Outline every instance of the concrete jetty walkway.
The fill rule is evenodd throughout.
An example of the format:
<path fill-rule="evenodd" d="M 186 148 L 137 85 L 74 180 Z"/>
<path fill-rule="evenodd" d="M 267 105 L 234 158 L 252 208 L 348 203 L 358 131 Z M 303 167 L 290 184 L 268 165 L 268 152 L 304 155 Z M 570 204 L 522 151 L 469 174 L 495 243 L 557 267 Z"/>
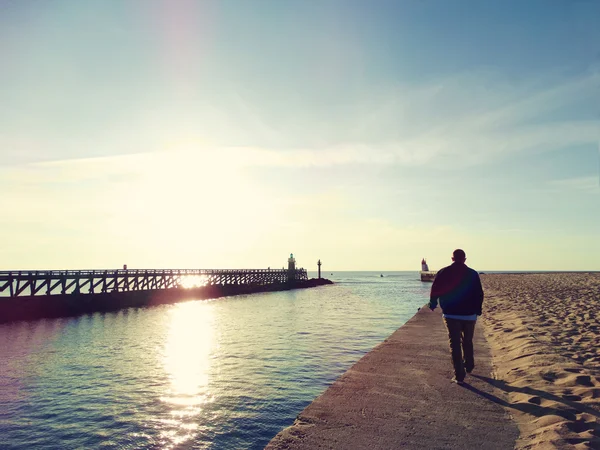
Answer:
<path fill-rule="evenodd" d="M 413 318 L 355 364 L 299 415 L 293 426 L 283 430 L 268 444 L 267 449 L 470 449 L 478 448 L 493 449 L 513 449 L 519 431 L 502 407 L 503 396 L 485 381 L 491 374 L 491 357 L 479 323 L 476 330 L 475 343 L 476 368 L 463 387 L 451 382 L 452 373 L 446 332 L 439 308 L 434 312 L 422 307 Z"/>

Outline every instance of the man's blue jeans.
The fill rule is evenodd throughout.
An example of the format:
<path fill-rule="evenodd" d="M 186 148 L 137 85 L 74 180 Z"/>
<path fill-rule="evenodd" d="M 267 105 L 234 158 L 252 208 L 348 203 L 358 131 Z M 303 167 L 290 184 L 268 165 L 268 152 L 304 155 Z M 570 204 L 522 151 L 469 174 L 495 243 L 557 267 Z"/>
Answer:
<path fill-rule="evenodd" d="M 444 319 L 448 332 L 449 340 L 453 366 L 456 380 L 461 381 L 465 379 L 465 371 L 470 372 L 474 367 L 474 361 L 473 338 L 476 321 L 446 318 Z"/>

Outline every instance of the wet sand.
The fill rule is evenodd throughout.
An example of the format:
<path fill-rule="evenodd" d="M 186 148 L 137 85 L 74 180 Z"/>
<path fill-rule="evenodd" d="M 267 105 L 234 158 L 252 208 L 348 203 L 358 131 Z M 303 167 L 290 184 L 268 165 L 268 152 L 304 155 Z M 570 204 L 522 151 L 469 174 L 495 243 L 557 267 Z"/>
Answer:
<path fill-rule="evenodd" d="M 494 385 L 506 394 L 507 402 L 505 406 L 519 427 L 520 435 L 515 448 L 521 449 L 572 448 L 578 449 L 591 448 L 600 449 L 600 273 L 562 273 L 558 274 L 487 274 L 481 276 L 486 295 L 483 319 L 484 333 L 492 351 Z"/>

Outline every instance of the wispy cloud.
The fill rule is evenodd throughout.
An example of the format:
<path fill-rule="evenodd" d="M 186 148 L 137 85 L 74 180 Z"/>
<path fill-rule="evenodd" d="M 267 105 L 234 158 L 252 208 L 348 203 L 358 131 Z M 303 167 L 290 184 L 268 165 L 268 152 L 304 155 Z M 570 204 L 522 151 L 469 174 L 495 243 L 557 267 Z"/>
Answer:
<path fill-rule="evenodd" d="M 579 177 L 556 180 L 551 181 L 550 185 L 556 189 L 565 190 L 572 190 L 579 191 L 600 193 L 600 173 L 598 177 L 592 176 Z"/>
<path fill-rule="evenodd" d="M 278 120 L 261 117 L 258 130 L 263 137 L 270 126 L 280 146 L 250 146 L 244 150 L 247 164 L 318 166 L 353 164 L 384 164 L 417 165 L 430 164 L 447 168 L 475 165 L 507 157 L 514 157 L 531 151 L 544 152 L 599 142 L 599 126 L 594 109 L 600 100 L 596 94 L 600 81 L 600 72 L 594 69 L 578 77 L 528 80 L 519 84 L 509 82 L 489 73 L 467 74 L 421 86 L 392 87 L 358 100 L 348 112 L 337 116 L 323 117 L 327 112 L 317 111 L 317 119 L 331 126 L 325 132 L 321 125 L 307 119 L 299 112 L 299 122 L 307 127 L 302 131 L 298 130 L 298 124 L 286 130 L 285 126 L 277 128 Z M 248 104 L 244 102 L 244 111 L 248 114 L 260 114 Z M 318 136 L 306 138 L 301 132 Z"/>
<path fill-rule="evenodd" d="M 448 168 L 480 164 L 504 157 L 514 157 L 532 150 L 542 152 L 597 142 L 599 134 L 596 106 L 599 102 L 600 71 L 594 68 L 579 76 L 530 79 L 516 82 L 488 72 L 468 73 L 418 85 L 369 86 L 328 103 L 308 99 L 290 107 L 282 115 L 280 101 L 245 95 L 231 86 L 220 99 L 197 103 L 145 107 L 148 100 L 141 101 L 141 106 L 130 110 L 131 120 L 101 125 L 85 139 L 79 130 L 74 137 L 13 131 L 8 125 L 0 126 L 0 146 L 4 165 L 19 162 L 75 158 L 79 155 L 95 156 L 163 151 L 174 141 L 191 140 L 186 149 L 205 156 L 208 152 L 226 155 L 232 154 L 249 165 L 296 166 L 323 166 L 357 164 L 433 165 Z M 193 144 L 199 140 L 211 146 Z"/>

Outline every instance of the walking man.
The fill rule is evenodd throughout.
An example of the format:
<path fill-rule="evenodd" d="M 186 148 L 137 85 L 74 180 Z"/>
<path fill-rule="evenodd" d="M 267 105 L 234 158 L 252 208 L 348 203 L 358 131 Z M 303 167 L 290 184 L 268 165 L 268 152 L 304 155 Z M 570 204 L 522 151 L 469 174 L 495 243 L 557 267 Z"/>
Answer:
<path fill-rule="evenodd" d="M 429 307 L 432 311 L 437 307 L 438 299 L 443 313 L 443 317 L 448 331 L 451 354 L 454 368 L 454 382 L 462 384 L 466 374 L 471 372 L 474 367 L 473 337 L 477 316 L 482 315 L 482 306 L 484 295 L 479 275 L 476 271 L 465 265 L 466 255 L 463 250 L 458 249 L 453 252 L 453 264 L 443 268 L 437 272 L 431 290 Z"/>

